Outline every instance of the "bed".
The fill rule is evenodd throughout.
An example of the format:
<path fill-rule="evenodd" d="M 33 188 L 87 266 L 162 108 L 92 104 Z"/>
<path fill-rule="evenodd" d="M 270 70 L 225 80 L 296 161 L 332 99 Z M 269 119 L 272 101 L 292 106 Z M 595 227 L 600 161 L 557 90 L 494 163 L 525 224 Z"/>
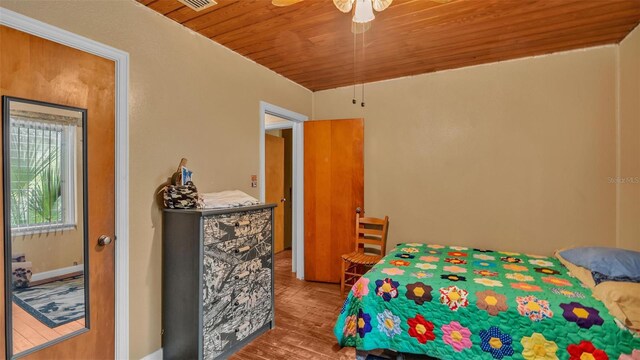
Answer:
<path fill-rule="evenodd" d="M 640 348 L 640 338 L 636 332 L 626 328 L 609 313 L 603 303 L 591 296 L 591 290 L 581 285 L 556 258 L 462 247 L 408 243 L 398 245 L 356 283 L 348 295 L 334 328 L 335 335 L 340 345 L 354 347 L 358 350 L 388 349 L 401 353 L 422 354 L 441 359 L 549 359 L 592 360 L 617 359 Z"/>

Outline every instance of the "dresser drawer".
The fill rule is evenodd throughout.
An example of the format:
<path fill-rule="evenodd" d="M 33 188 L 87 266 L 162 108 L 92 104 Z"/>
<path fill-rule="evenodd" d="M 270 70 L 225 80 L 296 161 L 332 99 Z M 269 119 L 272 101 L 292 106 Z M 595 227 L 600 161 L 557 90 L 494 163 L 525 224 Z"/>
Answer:
<path fill-rule="evenodd" d="M 271 237 L 271 231 L 270 229 L 252 236 L 241 237 L 237 238 L 204 245 L 204 251 L 212 256 L 215 256 L 221 258 L 227 258 L 227 261 L 235 263 L 247 261 L 259 257 L 270 255 L 272 248 L 270 239 Z M 234 261 L 233 259 L 238 259 L 238 261 Z"/>
<path fill-rule="evenodd" d="M 271 233 L 271 209 L 257 210 L 209 216 L 204 217 L 204 244 L 207 245 L 227 240 L 235 239 L 241 237 L 249 237 L 265 233 L 266 232 Z"/>
<path fill-rule="evenodd" d="M 213 327 L 213 324 L 203 324 L 203 360 L 214 360 L 216 357 L 232 347 L 236 343 L 235 334 L 231 335 L 230 334 L 220 333 L 217 329 Z"/>
<path fill-rule="evenodd" d="M 226 277 L 218 276 L 221 278 L 225 278 L 230 287 L 248 289 L 260 286 L 264 286 L 267 284 L 262 284 L 266 281 L 263 277 L 263 275 L 266 271 L 270 275 L 271 259 L 271 254 L 264 256 L 255 258 L 241 263 L 234 267 Z M 269 289 L 271 285 L 269 275 Z"/>
<path fill-rule="evenodd" d="M 271 230 L 269 229 L 267 233 L 251 236 L 239 238 L 235 240 L 235 248 L 233 251 L 232 255 L 243 261 L 248 261 L 257 258 L 271 255 L 272 249 L 271 241 L 269 241 L 271 236 Z"/>
<path fill-rule="evenodd" d="M 216 313 L 228 312 L 232 306 L 244 305 L 247 303 L 252 306 L 259 302 L 259 299 L 268 296 L 261 294 L 268 289 L 269 300 L 271 296 L 271 266 L 272 264 L 271 255 L 267 255 L 233 265 L 228 264 L 222 270 L 215 270 L 216 266 L 211 264 L 215 264 L 216 259 L 205 256 L 203 278 L 203 308 L 206 313 L 212 310 L 214 315 Z"/>
<path fill-rule="evenodd" d="M 217 279 L 221 282 L 219 287 L 215 282 L 210 289 L 205 288 L 203 308 L 204 316 L 204 328 L 205 358 L 213 358 L 238 342 L 244 339 L 272 319 L 273 313 L 272 307 L 271 256 L 254 259 L 237 265 L 229 272 L 217 272 L 211 275 L 211 279 Z M 205 283 L 209 280 L 205 279 Z"/>

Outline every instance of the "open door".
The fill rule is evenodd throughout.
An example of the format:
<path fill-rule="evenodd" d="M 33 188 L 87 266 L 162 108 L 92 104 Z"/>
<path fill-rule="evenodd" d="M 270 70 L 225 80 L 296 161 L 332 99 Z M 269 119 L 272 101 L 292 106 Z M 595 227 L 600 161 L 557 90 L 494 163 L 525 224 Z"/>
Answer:
<path fill-rule="evenodd" d="M 278 253 L 284 250 L 284 208 L 286 200 L 284 196 L 284 184 L 285 142 L 284 138 L 271 135 L 265 133 L 265 198 L 267 203 L 274 203 L 278 205 L 274 210 L 274 253 Z"/>
<path fill-rule="evenodd" d="M 345 119 L 343 120 L 322 120 L 308 121 L 304 123 L 304 201 L 305 241 L 304 245 L 305 261 L 304 280 L 336 283 L 340 282 L 340 255 L 353 251 L 355 231 L 355 211 L 364 206 L 364 161 L 363 157 L 364 139 L 364 119 Z"/>

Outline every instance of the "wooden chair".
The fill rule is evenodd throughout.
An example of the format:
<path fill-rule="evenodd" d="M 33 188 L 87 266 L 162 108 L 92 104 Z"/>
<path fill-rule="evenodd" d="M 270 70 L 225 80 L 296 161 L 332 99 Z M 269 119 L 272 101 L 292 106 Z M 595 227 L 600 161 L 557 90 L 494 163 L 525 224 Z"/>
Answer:
<path fill-rule="evenodd" d="M 346 286 L 352 287 L 358 279 L 384 256 L 386 252 L 386 245 L 389 221 L 387 216 L 383 219 L 367 217 L 360 217 L 360 214 L 356 214 L 356 224 L 355 251 L 341 256 L 342 260 L 341 295 L 344 297 Z M 372 252 L 371 246 L 379 247 L 378 253 Z"/>

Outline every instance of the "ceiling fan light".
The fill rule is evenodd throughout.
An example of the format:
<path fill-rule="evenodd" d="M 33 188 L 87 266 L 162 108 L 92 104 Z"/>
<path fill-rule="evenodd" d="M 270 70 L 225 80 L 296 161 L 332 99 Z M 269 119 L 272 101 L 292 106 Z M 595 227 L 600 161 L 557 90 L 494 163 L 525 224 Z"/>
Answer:
<path fill-rule="evenodd" d="M 353 22 L 360 23 L 366 23 L 372 21 L 375 17 L 373 11 L 373 6 L 371 0 L 356 0 L 355 9 L 355 13 L 353 17 Z"/>
<path fill-rule="evenodd" d="M 352 33 L 356 34 L 360 34 L 365 32 L 369 30 L 371 28 L 372 22 L 362 23 L 358 23 L 352 22 L 352 26 L 351 29 Z"/>

